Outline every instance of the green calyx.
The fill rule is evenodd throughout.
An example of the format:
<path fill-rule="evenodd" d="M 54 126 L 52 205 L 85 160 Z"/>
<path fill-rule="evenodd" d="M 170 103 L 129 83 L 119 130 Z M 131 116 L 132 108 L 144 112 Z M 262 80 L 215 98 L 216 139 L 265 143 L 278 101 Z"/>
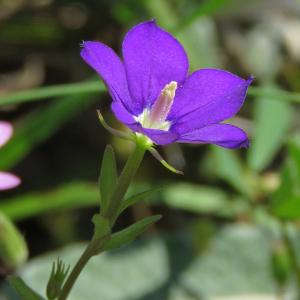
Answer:
<path fill-rule="evenodd" d="M 159 154 L 153 147 L 154 143 L 151 139 L 144 135 L 140 133 L 134 132 L 133 135 L 114 129 L 106 124 L 105 120 L 104 119 L 99 110 L 98 109 L 98 114 L 100 121 L 105 128 L 111 133 L 116 136 L 122 139 L 129 140 L 133 142 L 139 147 L 147 150 L 168 169 L 173 172 L 179 174 L 183 174 L 181 171 L 174 168 L 167 163 Z"/>
<path fill-rule="evenodd" d="M 148 148 L 153 146 L 154 144 L 152 140 L 146 136 L 142 134 L 134 132 L 135 137 L 134 138 L 134 142 L 139 146 L 143 148 L 148 149 Z"/>

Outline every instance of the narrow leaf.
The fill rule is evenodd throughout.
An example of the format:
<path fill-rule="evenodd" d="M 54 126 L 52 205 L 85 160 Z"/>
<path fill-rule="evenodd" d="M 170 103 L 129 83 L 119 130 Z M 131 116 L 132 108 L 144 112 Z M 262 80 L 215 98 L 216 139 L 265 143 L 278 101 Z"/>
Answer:
<path fill-rule="evenodd" d="M 2 95 L 0 101 L 0 105 L 14 104 L 34 101 L 38 101 L 46 99 L 53 97 L 84 94 L 91 93 L 98 93 L 108 91 L 102 81 L 96 80 L 86 82 L 56 85 L 31 89 L 25 91 L 21 91 L 10 93 L 6 95 Z M 287 101 L 300 102 L 300 94 L 282 90 L 276 90 L 272 88 L 249 87 L 247 93 L 249 95 L 265 97 L 283 100 L 283 101 Z M 164 27 L 171 28 L 178 20 L 173 20 L 170 25 L 163 23 Z M 180 27 L 184 27 L 181 23 Z"/>
<path fill-rule="evenodd" d="M 6 201 L 1 201 L 0 206 L 0 210 L 15 221 L 38 215 L 43 213 L 87 207 L 95 206 L 99 204 L 99 190 L 97 184 L 86 182 L 73 182 L 75 183 L 70 183 L 59 186 L 54 189 L 41 192 L 33 192 L 14 197 Z"/>
<path fill-rule="evenodd" d="M 11 93 L 1 96 L 0 105 L 14 104 L 38 100 L 43 100 L 52 97 L 71 95 L 76 95 L 88 93 L 96 93 L 108 91 L 105 86 L 104 83 L 98 80 L 96 81 L 92 80 L 92 81 L 77 83 L 58 85 L 53 85 L 53 86 L 37 88 L 28 90 Z"/>
<path fill-rule="evenodd" d="M 84 207 L 90 207 L 99 205 L 99 189 L 97 184 L 89 182 L 73 182 L 54 187 L 53 189 L 36 192 L 30 192 L 4 200 L 0 202 L 0 210 L 15 222 L 30 217 L 43 214 L 50 212 L 54 212 L 66 210 L 76 209 Z M 131 187 L 131 193 L 139 191 L 138 186 L 133 184 Z"/>
<path fill-rule="evenodd" d="M 112 250 L 120 247 L 134 240 L 136 236 L 140 235 L 143 231 L 144 231 L 151 225 L 163 217 L 161 215 L 157 215 L 155 216 L 147 217 L 142 220 L 137 222 L 125 229 L 112 235 L 109 241 L 105 246 L 103 250 L 104 251 Z"/>
<path fill-rule="evenodd" d="M 288 151 L 289 155 L 286 160 L 281 176 L 282 176 L 282 181 L 281 185 L 278 190 L 271 199 L 270 206 L 271 212 L 278 217 L 285 219 L 298 219 L 300 216 L 300 147 L 293 141 L 288 144 Z"/>
<path fill-rule="evenodd" d="M 14 134 L 10 140 L 0 149 L 0 169 L 5 170 L 12 167 L 20 161 L 35 147 L 48 139 L 58 131 L 62 126 L 64 124 L 81 112 L 96 99 L 93 95 L 81 95 L 79 94 L 65 97 L 58 99 L 39 109 L 29 116 L 18 125 L 16 125 Z"/>
<path fill-rule="evenodd" d="M 213 172 L 221 178 L 226 181 L 238 191 L 245 195 L 250 197 L 254 196 L 254 191 L 247 180 L 246 175 L 246 167 L 243 162 L 239 156 L 237 151 L 230 149 L 222 148 L 214 145 L 211 147 L 210 160 L 206 163 L 208 163 L 210 167 L 212 172 Z"/>
<path fill-rule="evenodd" d="M 22 279 L 22 278 L 18 276 L 19 277 L 9 277 L 9 281 L 12 285 L 16 291 L 22 298 L 24 300 L 46 300 L 42 296 L 37 293 L 32 289 L 28 286 L 26 284 Z"/>
<path fill-rule="evenodd" d="M 263 170 L 273 159 L 282 145 L 286 135 L 287 130 L 289 129 L 292 118 L 291 117 L 291 110 L 289 104 L 272 98 L 257 98 L 255 102 L 254 111 L 254 119 L 256 126 L 255 132 L 253 134 L 253 140 L 251 141 L 251 145 L 248 152 L 248 165 L 254 170 L 259 172 Z"/>
<path fill-rule="evenodd" d="M 136 203 L 142 199 L 148 197 L 152 195 L 164 187 L 162 186 L 158 186 L 158 187 L 145 191 L 129 198 L 123 201 L 119 207 L 116 213 L 115 219 L 127 208 L 132 205 Z"/>
<path fill-rule="evenodd" d="M 281 90 L 277 88 L 267 87 L 257 87 L 251 86 L 253 87 L 249 87 L 247 91 L 247 95 L 251 95 L 252 96 L 268 98 L 273 99 L 277 99 L 282 101 L 293 102 L 300 102 L 300 93 L 296 93 L 287 91 Z"/>
<path fill-rule="evenodd" d="M 210 15 L 220 10 L 222 6 L 226 4 L 230 1 L 233 1 L 231 0 L 207 0 L 203 3 L 201 3 L 199 7 L 193 11 L 193 13 L 180 23 L 178 27 L 174 30 L 176 32 L 186 27 L 199 17 L 205 15 Z"/>
<path fill-rule="evenodd" d="M 167 163 L 154 148 L 150 147 L 146 149 L 158 160 L 168 169 L 175 173 L 179 174 L 183 174 L 183 172 L 174 168 Z"/>
<path fill-rule="evenodd" d="M 100 204 L 101 202 L 101 210 L 104 212 L 106 208 L 109 200 L 112 194 L 117 181 L 117 178 L 116 165 L 114 153 L 112 148 L 109 144 L 105 151 L 102 164 L 100 177 L 99 182 L 101 199 Z"/>
<path fill-rule="evenodd" d="M 221 212 L 229 207 L 228 196 L 223 190 L 195 184 L 184 182 L 178 182 L 175 184 L 170 185 L 163 190 L 162 194 L 162 198 L 165 204 L 171 207 L 178 209 L 182 209 L 196 213 L 204 213 L 209 214 Z"/>

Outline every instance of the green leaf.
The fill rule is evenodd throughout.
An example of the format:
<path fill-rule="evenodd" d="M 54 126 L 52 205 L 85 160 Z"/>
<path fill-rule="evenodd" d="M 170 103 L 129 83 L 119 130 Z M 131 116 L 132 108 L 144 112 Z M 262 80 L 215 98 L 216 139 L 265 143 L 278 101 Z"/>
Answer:
<path fill-rule="evenodd" d="M 139 299 L 139 297 L 160 288 L 166 282 L 169 275 L 168 254 L 164 242 L 160 239 L 156 239 L 150 241 L 138 242 L 136 247 L 129 247 L 123 251 L 123 248 L 115 250 L 115 253 L 105 252 L 98 256 L 92 258 L 81 273 L 72 290 L 68 299 L 72 300 L 93 299 L 101 299 L 110 300 L 117 299 L 121 300 L 130 299 Z M 49 277 L 46 271 L 59 254 L 59 256 L 64 258 L 64 262 L 73 266 L 87 246 L 85 243 L 70 246 L 63 249 L 45 254 L 32 260 L 20 271 L 22 275 L 30 285 L 40 293 L 44 293 Z"/>
<path fill-rule="evenodd" d="M 34 147 L 50 138 L 55 133 L 67 122 L 75 116 L 80 113 L 93 102 L 96 100 L 96 97 L 89 95 L 75 95 L 61 98 L 60 98 L 39 109 L 32 114 L 15 127 L 15 132 L 11 139 L 0 149 L 0 169 L 5 170 L 12 167 L 24 158 Z"/>
<path fill-rule="evenodd" d="M 58 85 L 53 85 L 53 86 L 37 88 L 24 91 L 10 93 L 6 95 L 2 95 L 0 99 L 0 105 L 15 104 L 19 103 L 35 101 L 44 100 L 51 97 L 55 97 L 73 95 L 96 93 L 106 92 L 107 90 L 104 84 L 99 80 L 94 80 L 90 81 L 78 83 Z M 249 87 L 247 93 L 249 95 L 250 95 L 275 99 L 279 99 L 285 101 L 300 102 L 300 94 L 282 90 L 277 90 L 273 88 Z M 163 27 L 172 27 L 178 21 L 174 20 L 168 24 L 163 24 Z M 166 19 L 164 11 L 162 13 L 162 18 Z M 155 14 L 157 14 L 157 10 L 155 10 Z M 159 4 L 163 1 L 158 1 Z"/>
<path fill-rule="evenodd" d="M 3 105 L 20 103 L 46 99 L 52 97 L 83 94 L 90 93 L 97 93 L 107 91 L 107 90 L 103 82 L 99 80 L 95 81 L 89 81 L 85 82 L 69 84 L 57 85 L 46 87 L 37 88 L 29 90 L 22 91 L 16 92 L 1 96 L 0 101 L 0 105 Z"/>
<path fill-rule="evenodd" d="M 106 208 L 109 200 L 112 194 L 117 181 L 116 163 L 115 160 L 114 152 L 111 146 L 109 145 L 108 145 L 105 150 L 102 164 L 100 177 L 99 181 L 101 200 L 100 202 L 102 211 L 105 211 Z"/>
<path fill-rule="evenodd" d="M 300 217 L 300 147 L 295 141 L 291 141 L 288 145 L 288 153 L 289 155 L 286 159 L 284 167 L 282 171 L 282 181 L 281 185 L 278 190 L 271 199 L 270 205 L 270 209 L 272 213 L 278 217 L 286 219 L 296 219 Z"/>
<path fill-rule="evenodd" d="M 199 7 L 194 10 L 192 14 L 182 21 L 180 23 L 174 30 L 176 32 L 181 30 L 189 25 L 193 22 L 198 18 L 202 16 L 209 15 L 210 15 L 220 10 L 222 6 L 233 0 L 206 0 L 205 2 L 200 4 Z"/>
<path fill-rule="evenodd" d="M 159 187 L 154 188 L 143 192 L 129 198 L 123 201 L 119 207 L 116 213 L 115 219 L 127 208 L 132 205 L 136 203 L 144 198 L 148 197 L 152 195 L 158 191 L 163 188 L 163 186 L 159 186 Z"/>
<path fill-rule="evenodd" d="M 175 32 L 179 31 L 186 27 L 199 17 L 205 15 L 210 15 L 220 10 L 222 6 L 233 0 L 206 0 L 205 2 L 200 4 L 199 7 L 194 10 L 192 14 L 182 21 L 180 23 L 178 27 L 174 29 Z"/>
<path fill-rule="evenodd" d="M 281 176 L 282 179 L 280 187 L 271 199 L 271 212 L 279 217 L 284 217 L 290 216 L 296 214 L 296 216 L 300 214 L 297 210 L 297 206 L 295 206 L 300 199 L 300 195 L 294 195 L 294 183 L 295 179 L 293 174 L 294 172 L 293 170 L 294 168 L 292 159 L 288 159 L 282 171 Z"/>
<path fill-rule="evenodd" d="M 268 98 L 256 98 L 254 105 L 254 120 L 256 128 L 253 134 L 253 139 L 250 143 L 250 147 L 247 152 L 248 156 L 248 166 L 252 169 L 259 172 L 266 168 L 281 147 L 291 123 L 291 109 L 289 104 L 276 99 Z"/>
<path fill-rule="evenodd" d="M 0 202 L 0 210 L 10 218 L 15 221 L 22 220 L 26 218 L 50 212 L 55 212 L 86 207 L 97 206 L 99 205 L 99 188 L 97 184 L 90 182 L 72 182 L 56 187 L 52 189 L 38 192 L 31 192 L 18 196 L 7 199 Z M 140 184 L 136 186 L 133 182 L 130 189 L 130 193 L 135 193 L 140 191 Z"/>
<path fill-rule="evenodd" d="M 95 206 L 99 204 L 99 190 L 97 184 L 86 182 L 75 182 L 60 186 L 55 189 L 48 191 L 30 193 L 15 197 L 5 201 L 1 201 L 0 206 L 0 210 L 4 212 L 9 217 L 15 221 L 34 216 L 44 213 L 86 207 Z"/>
<path fill-rule="evenodd" d="M 209 161 L 204 162 L 209 167 L 209 171 L 212 172 L 227 182 L 238 191 L 244 195 L 251 197 L 254 195 L 254 191 L 247 180 L 246 167 L 243 162 L 239 156 L 237 151 L 230 149 L 223 148 L 213 145 L 211 148 L 211 152 L 209 157 Z"/>
<path fill-rule="evenodd" d="M 0 99 L 0 105 L 15 104 L 19 103 L 35 101 L 44 100 L 51 97 L 55 97 L 73 95 L 96 93 L 108 91 L 102 81 L 98 80 L 93 80 L 91 81 L 77 83 L 58 85 L 53 85 L 53 86 L 37 88 L 24 91 L 22 91 L 6 94 L 8 95 L 2 95 Z M 300 94 L 282 90 L 277 90 L 273 88 L 249 87 L 247 94 L 260 97 L 264 97 L 278 99 L 285 101 L 300 102 Z M 169 27 L 173 25 L 178 21 L 173 20 L 169 26 L 167 24 L 163 24 L 163 28 L 164 27 Z M 162 17 L 166 15 L 163 13 Z"/>
<path fill-rule="evenodd" d="M 272 269 L 270 259 L 270 250 L 272 243 L 272 237 L 269 232 L 262 228 L 242 223 L 227 226 L 219 229 L 217 234 L 212 237 L 205 250 L 198 256 L 193 255 L 189 238 L 191 234 L 189 230 L 167 234 L 162 237 L 145 238 L 136 240 L 126 248 L 116 249 L 113 253 L 105 252 L 99 256 L 92 258 L 80 275 L 70 295 L 70 299 L 74 300 L 89 299 L 123 300 L 128 299 L 147 299 L 151 300 L 164 299 L 213 299 L 217 298 L 236 299 L 247 299 L 252 295 L 264 295 L 269 299 L 275 299 L 276 289 L 276 284 L 272 276 Z M 72 245 L 60 250 L 46 254 L 32 260 L 21 270 L 21 274 L 34 289 L 43 294 L 49 276 L 45 271 L 59 255 L 68 264 L 74 265 L 86 247 L 86 243 L 79 245 Z M 286 293 L 293 294 L 293 285 L 289 284 Z M 296 240 L 298 254 L 300 242 Z"/>
<path fill-rule="evenodd" d="M 276 299 L 270 295 L 275 295 L 275 283 L 271 273 L 270 254 L 270 250 L 272 243 L 272 239 L 269 232 L 264 232 L 264 230 L 247 224 L 233 224 L 225 227 L 216 235 L 210 243 L 209 247 L 204 255 L 198 256 L 190 265 L 187 271 L 183 275 L 186 290 L 191 291 L 200 298 L 204 298 L 251 299 L 253 294 L 253 299 L 257 299 L 256 295 L 264 294 L 269 299 Z"/>
<path fill-rule="evenodd" d="M 213 213 L 220 212 L 228 207 L 228 202 L 227 195 L 221 190 L 215 188 L 211 188 L 204 186 L 194 184 L 186 183 L 177 183 L 167 187 L 162 191 L 162 196 L 165 203 L 170 206 L 178 209 L 182 209 L 197 213 Z"/>
<path fill-rule="evenodd" d="M 270 86 L 262 87 L 258 87 L 250 86 L 247 91 L 247 95 L 249 95 L 264 98 L 282 100 L 280 101 L 295 102 L 300 102 L 300 94 L 283 90 L 281 90 L 277 87 L 275 88 Z"/>
<path fill-rule="evenodd" d="M 142 220 L 137 222 L 125 229 L 112 235 L 109 241 L 105 246 L 103 251 L 106 251 L 115 249 L 120 247 L 132 241 L 150 226 L 160 219 L 161 219 L 162 215 L 155 215 L 157 216 L 152 216 L 145 218 Z"/>
<path fill-rule="evenodd" d="M 18 276 L 19 277 L 9 277 L 9 281 L 17 292 L 22 298 L 24 300 L 46 300 L 42 296 L 37 293 L 32 289 L 28 286 L 26 284 L 22 279 L 22 278 Z"/>

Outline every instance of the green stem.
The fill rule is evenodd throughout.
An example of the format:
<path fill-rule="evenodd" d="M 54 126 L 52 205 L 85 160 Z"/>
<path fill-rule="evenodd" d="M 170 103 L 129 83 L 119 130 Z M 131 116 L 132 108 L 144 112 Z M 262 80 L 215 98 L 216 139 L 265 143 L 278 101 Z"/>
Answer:
<path fill-rule="evenodd" d="M 67 279 L 57 300 L 66 300 L 74 284 L 82 270 L 85 266 L 91 257 L 95 254 L 94 252 L 94 248 L 96 244 L 92 241 L 88 246 L 78 261 L 70 274 Z"/>
<path fill-rule="evenodd" d="M 146 148 L 141 147 L 137 144 L 132 154 L 129 158 L 117 182 L 110 200 L 109 201 L 105 211 L 103 214 L 106 217 L 110 220 L 113 220 L 115 214 L 124 197 L 129 186 L 140 164 L 146 150 Z"/>
<path fill-rule="evenodd" d="M 146 150 L 147 149 L 136 145 L 136 146 L 132 154 L 129 158 L 114 189 L 112 196 L 109 202 L 104 214 L 109 220 L 113 222 L 114 215 L 116 212 L 123 199 L 132 179 L 134 176 L 140 164 Z M 76 264 L 72 271 L 68 277 L 63 287 L 60 295 L 57 300 L 66 300 L 74 284 L 82 270 L 93 255 L 99 254 L 99 253 L 105 244 L 106 241 L 105 236 L 108 233 L 106 232 L 101 235 L 96 236 L 95 234 L 92 240 Z"/>

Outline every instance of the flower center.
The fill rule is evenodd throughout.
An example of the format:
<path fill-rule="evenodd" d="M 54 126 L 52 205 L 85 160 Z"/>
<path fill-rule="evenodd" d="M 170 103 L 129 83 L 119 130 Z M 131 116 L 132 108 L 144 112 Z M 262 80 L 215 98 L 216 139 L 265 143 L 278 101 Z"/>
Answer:
<path fill-rule="evenodd" d="M 177 82 L 173 81 L 167 84 L 160 94 L 150 110 L 147 107 L 142 113 L 142 114 L 135 118 L 143 127 L 155 129 L 168 130 L 171 124 L 170 122 L 165 121 L 168 114 L 172 106 L 174 97 L 175 97 L 175 93 L 177 86 Z"/>

